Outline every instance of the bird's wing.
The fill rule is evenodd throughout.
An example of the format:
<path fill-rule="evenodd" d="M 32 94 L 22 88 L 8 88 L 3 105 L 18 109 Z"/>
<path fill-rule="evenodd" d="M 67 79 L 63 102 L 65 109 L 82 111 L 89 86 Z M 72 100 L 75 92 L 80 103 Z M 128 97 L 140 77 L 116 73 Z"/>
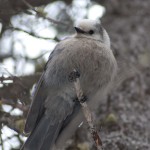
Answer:
<path fill-rule="evenodd" d="M 48 112 L 48 114 L 43 114 L 40 119 L 36 125 L 36 126 L 32 132 L 31 133 L 27 140 L 22 149 L 25 150 L 44 150 L 51 149 L 53 146 L 64 123 L 63 119 L 64 120 L 66 120 L 66 117 L 72 114 L 69 113 L 72 113 L 73 109 L 68 104 L 68 102 L 67 102 L 60 97 L 56 97 L 56 105 L 50 106 L 50 111 L 52 111 L 53 112 Z"/>
<path fill-rule="evenodd" d="M 39 81 L 38 82 L 38 83 L 35 90 L 33 100 L 29 111 L 28 114 L 24 130 L 25 133 L 29 133 L 34 129 L 36 124 L 41 117 L 45 110 L 44 105 L 45 100 L 48 94 L 46 90 L 44 89 L 46 88 L 44 82 L 43 84 L 45 72 L 47 68 L 47 64 L 50 63 L 50 62 L 53 58 L 54 57 L 60 53 L 61 53 L 63 49 L 59 49 L 58 50 L 57 45 L 50 55 L 48 61 L 45 66 L 44 71 L 41 76 Z"/>
<path fill-rule="evenodd" d="M 47 92 L 43 91 L 43 80 L 44 72 L 41 76 L 39 81 L 36 87 L 32 103 L 30 108 L 28 114 L 24 130 L 25 133 L 30 133 L 33 129 L 35 127 L 35 123 L 36 123 L 38 118 L 42 115 L 43 109 L 43 103 L 46 97 L 46 93 Z"/>
<path fill-rule="evenodd" d="M 68 86 L 64 86 L 62 82 L 60 87 L 60 84 L 58 87 L 58 82 L 52 82 L 56 84 L 49 84 L 52 83 L 47 81 L 49 80 L 53 80 L 52 76 L 53 72 L 59 66 L 62 68 L 60 64 L 56 61 L 60 58 L 58 58 L 58 56 L 64 49 L 65 51 L 65 46 L 61 45 L 60 44 L 62 43 L 59 43 L 59 47 L 58 45 L 51 54 L 49 58 L 49 60 L 41 77 L 36 88 L 33 101 L 30 109 L 26 123 L 25 130 L 27 133 L 31 132 L 30 136 L 28 138 L 23 147 L 23 150 L 39 150 L 50 149 L 52 148 L 54 143 L 58 137 L 58 135 L 63 132 L 62 131 L 69 123 L 72 119 L 72 117 L 77 115 L 79 109 L 79 105 L 77 105 L 74 101 L 75 97 L 74 90 Z M 56 62 L 55 66 L 52 62 L 53 62 L 53 58 Z M 58 77 L 55 76 L 56 80 L 60 77 L 60 75 L 56 76 Z M 48 73 L 48 78 L 45 77 L 46 73 Z M 50 69 L 50 70 L 54 70 L 51 72 L 46 72 Z"/>

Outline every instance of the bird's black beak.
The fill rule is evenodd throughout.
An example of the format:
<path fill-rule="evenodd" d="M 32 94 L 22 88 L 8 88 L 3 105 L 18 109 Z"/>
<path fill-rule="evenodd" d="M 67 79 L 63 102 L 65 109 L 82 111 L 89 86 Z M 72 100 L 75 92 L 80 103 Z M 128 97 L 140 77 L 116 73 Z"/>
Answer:
<path fill-rule="evenodd" d="M 86 32 L 79 28 L 75 27 L 74 27 L 77 33 L 82 33 L 82 34 L 86 33 Z"/>

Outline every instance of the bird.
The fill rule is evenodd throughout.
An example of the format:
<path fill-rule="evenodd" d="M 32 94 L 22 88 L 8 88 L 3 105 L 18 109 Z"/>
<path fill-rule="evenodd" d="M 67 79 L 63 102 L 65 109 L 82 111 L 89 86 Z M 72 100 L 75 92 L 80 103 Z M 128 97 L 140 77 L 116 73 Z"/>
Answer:
<path fill-rule="evenodd" d="M 99 19 L 94 20 L 88 19 L 82 19 L 77 22 L 74 28 L 75 30 L 75 34 L 59 42 L 51 53 L 40 78 L 35 89 L 33 98 L 31 106 L 29 110 L 25 126 L 24 132 L 30 134 L 22 148 L 24 150 L 52 150 L 54 146 L 58 147 L 62 147 L 67 139 L 74 133 L 78 126 L 84 119 L 81 109 L 80 103 L 78 103 L 77 96 L 73 83 L 69 81 L 68 77 L 74 69 L 78 71 L 80 75 L 80 83 L 84 94 L 87 98 L 87 103 L 91 104 L 95 103 L 93 97 L 98 93 L 102 91 L 107 91 L 112 83 L 116 75 L 117 71 L 117 63 L 112 51 L 110 47 L 110 39 L 108 34 L 102 25 Z"/>

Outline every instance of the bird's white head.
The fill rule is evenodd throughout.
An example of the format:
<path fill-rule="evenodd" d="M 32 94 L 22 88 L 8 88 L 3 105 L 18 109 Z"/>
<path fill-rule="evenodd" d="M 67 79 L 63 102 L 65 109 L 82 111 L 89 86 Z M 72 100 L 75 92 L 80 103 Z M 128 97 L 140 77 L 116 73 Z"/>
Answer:
<path fill-rule="evenodd" d="M 108 35 L 106 31 L 102 26 L 100 20 L 96 20 L 82 19 L 84 20 L 80 20 L 75 27 L 75 29 L 77 33 L 77 37 L 82 37 L 89 38 L 95 40 L 97 40 L 105 44 L 109 47 L 110 47 L 110 40 Z"/>

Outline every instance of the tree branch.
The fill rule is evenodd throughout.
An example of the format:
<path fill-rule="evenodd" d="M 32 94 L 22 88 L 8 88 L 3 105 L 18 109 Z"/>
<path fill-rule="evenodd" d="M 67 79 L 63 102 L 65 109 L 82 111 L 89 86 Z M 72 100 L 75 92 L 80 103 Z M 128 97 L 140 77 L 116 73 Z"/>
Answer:
<path fill-rule="evenodd" d="M 6 54 L 2 55 L 1 53 L 0 57 L 0 61 L 1 63 L 4 59 L 12 57 L 12 54 L 8 53 L 10 54 Z"/>
<path fill-rule="evenodd" d="M 38 16 L 43 18 L 51 22 L 51 23 L 65 25 L 63 26 L 68 26 L 68 24 L 60 21 L 58 21 L 46 16 L 44 13 L 37 10 L 29 3 L 25 0 L 22 0 L 25 5 L 30 9 L 37 13 Z"/>
<path fill-rule="evenodd" d="M 80 104 L 82 107 L 83 112 L 89 126 L 91 134 L 95 142 L 97 149 L 97 150 L 101 150 L 103 149 L 102 146 L 102 142 L 100 136 L 99 136 L 97 131 L 94 125 L 94 120 L 92 114 L 92 113 L 89 108 L 86 102 L 87 99 L 86 96 L 85 97 L 81 87 L 79 78 L 80 76 L 79 71 L 78 73 L 75 69 L 69 76 L 69 80 L 73 82 L 74 84 L 74 85 L 76 92 L 78 100 L 80 103 Z"/>
<path fill-rule="evenodd" d="M 53 40 L 59 42 L 60 41 L 57 37 L 53 38 L 46 37 L 42 37 L 38 35 L 33 32 L 29 32 L 19 28 L 10 26 L 9 28 L 13 30 L 20 31 L 32 36 L 40 39 L 49 40 Z"/>

